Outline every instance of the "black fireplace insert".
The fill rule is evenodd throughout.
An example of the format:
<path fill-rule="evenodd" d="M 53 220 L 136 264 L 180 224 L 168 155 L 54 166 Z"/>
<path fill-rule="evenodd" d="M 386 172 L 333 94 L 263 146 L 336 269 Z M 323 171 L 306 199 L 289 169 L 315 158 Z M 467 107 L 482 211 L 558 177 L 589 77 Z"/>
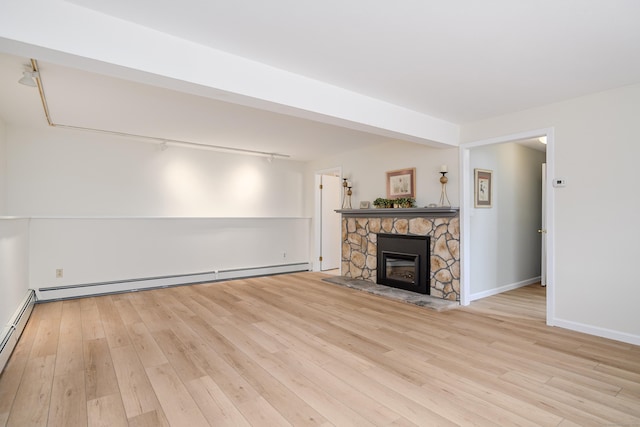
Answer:
<path fill-rule="evenodd" d="M 430 294 L 430 236 L 388 234 L 380 233 L 377 237 L 377 283 L 388 286 L 424 294 Z"/>

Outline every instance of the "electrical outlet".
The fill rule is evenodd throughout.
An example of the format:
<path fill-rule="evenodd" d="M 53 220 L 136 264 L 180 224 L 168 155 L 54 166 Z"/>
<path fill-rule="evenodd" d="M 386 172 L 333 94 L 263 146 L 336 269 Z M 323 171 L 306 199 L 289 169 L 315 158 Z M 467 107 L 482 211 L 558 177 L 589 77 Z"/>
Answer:
<path fill-rule="evenodd" d="M 552 184 L 554 188 L 561 188 L 566 186 L 566 180 L 561 178 L 557 178 L 552 181 Z"/>
<path fill-rule="evenodd" d="M 286 258 L 287 257 L 287 253 L 285 252 L 283 252 L 283 258 Z"/>
<path fill-rule="evenodd" d="M 63 270 L 61 267 L 60 269 L 56 269 L 55 274 L 57 279 L 58 278 L 63 278 Z"/>

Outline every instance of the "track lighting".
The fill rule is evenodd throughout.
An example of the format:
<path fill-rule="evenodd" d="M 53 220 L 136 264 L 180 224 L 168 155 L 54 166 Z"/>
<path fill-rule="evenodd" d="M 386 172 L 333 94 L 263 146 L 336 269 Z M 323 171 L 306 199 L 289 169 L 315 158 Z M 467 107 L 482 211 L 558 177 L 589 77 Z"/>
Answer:
<path fill-rule="evenodd" d="M 24 71 L 23 72 L 23 77 L 17 81 L 21 84 L 32 87 L 37 87 L 37 84 L 35 79 L 39 77 L 39 73 L 35 71 L 30 71 L 26 70 Z"/>
<path fill-rule="evenodd" d="M 68 125 L 53 122 L 50 115 L 47 101 L 42 81 L 40 77 L 38 65 L 35 59 L 31 59 L 31 65 L 25 65 L 25 71 L 23 71 L 23 76 L 19 81 L 20 84 L 32 87 L 39 87 L 40 95 L 46 119 L 49 125 L 53 127 L 61 128 L 79 131 L 86 131 L 128 138 L 138 139 L 149 142 L 158 143 L 158 150 L 164 151 L 171 146 L 180 146 L 215 151 L 261 156 L 266 157 L 269 163 L 276 159 L 285 159 L 290 157 L 289 155 L 248 149 L 220 146 L 211 144 L 179 140 L 159 138 L 157 137 L 102 129 Z"/>

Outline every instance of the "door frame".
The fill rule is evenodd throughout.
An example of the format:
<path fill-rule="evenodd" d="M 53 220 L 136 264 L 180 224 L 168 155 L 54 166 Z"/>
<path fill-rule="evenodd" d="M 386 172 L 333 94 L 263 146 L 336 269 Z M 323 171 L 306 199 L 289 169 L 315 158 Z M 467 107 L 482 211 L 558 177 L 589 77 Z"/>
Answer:
<path fill-rule="evenodd" d="M 319 170 L 314 172 L 314 237 L 312 266 L 312 271 L 317 272 L 321 271 L 321 265 L 319 258 L 322 253 L 322 242 L 321 225 L 322 217 L 320 184 L 321 184 L 321 175 L 331 175 L 343 178 L 341 165 L 336 167 Z M 340 274 L 341 272 L 341 265 L 340 267 Z"/>
<path fill-rule="evenodd" d="M 474 148 L 543 136 L 547 137 L 546 158 L 547 167 L 546 176 L 546 209 L 547 251 L 546 255 L 547 267 L 546 310 L 546 321 L 547 325 L 553 326 L 555 322 L 555 261 L 554 238 L 555 231 L 554 220 L 554 203 L 552 183 L 555 168 L 554 143 L 554 128 L 550 127 L 492 138 L 460 144 L 460 165 L 461 177 L 460 181 L 461 207 L 461 221 L 460 225 L 461 241 L 461 292 L 460 301 L 461 305 L 470 305 L 470 286 L 472 279 L 470 275 L 470 266 L 473 260 L 469 258 L 471 252 L 470 241 L 471 213 L 473 209 L 473 171 L 470 166 L 470 150 Z"/>

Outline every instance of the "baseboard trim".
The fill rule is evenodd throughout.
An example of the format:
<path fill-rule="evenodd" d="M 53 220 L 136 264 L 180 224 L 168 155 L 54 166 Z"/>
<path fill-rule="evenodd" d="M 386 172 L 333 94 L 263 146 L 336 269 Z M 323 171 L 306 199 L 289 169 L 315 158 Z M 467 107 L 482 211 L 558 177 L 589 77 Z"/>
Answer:
<path fill-rule="evenodd" d="M 636 335 L 595 326 L 562 319 L 554 318 L 551 323 L 553 326 L 562 328 L 591 335 L 614 340 L 634 345 L 640 345 L 640 335 Z"/>
<path fill-rule="evenodd" d="M 0 336 L 0 373 L 2 372 L 23 331 L 30 316 L 36 299 L 34 291 L 30 289 L 27 292 L 23 300 L 11 318 L 8 324 L 4 327 Z"/>
<path fill-rule="evenodd" d="M 244 278 L 307 271 L 311 270 L 309 263 L 289 264 L 232 269 L 174 275 L 139 278 L 102 282 L 90 283 L 53 287 L 44 287 L 37 290 L 38 301 L 51 301 L 118 293 L 139 291 L 149 289 L 213 282 Z"/>
<path fill-rule="evenodd" d="M 540 276 L 535 277 L 518 282 L 502 286 L 497 288 L 491 289 L 484 291 L 475 293 L 470 295 L 469 300 L 470 302 L 476 300 L 499 294 L 508 291 L 540 282 L 541 278 Z"/>

